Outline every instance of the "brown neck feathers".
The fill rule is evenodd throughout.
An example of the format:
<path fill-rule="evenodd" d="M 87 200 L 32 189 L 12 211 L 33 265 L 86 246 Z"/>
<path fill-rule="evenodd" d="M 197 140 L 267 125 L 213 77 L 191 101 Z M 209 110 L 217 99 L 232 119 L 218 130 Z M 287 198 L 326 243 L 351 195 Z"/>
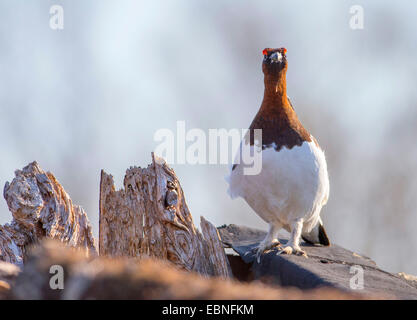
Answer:
<path fill-rule="evenodd" d="M 286 68 L 277 74 L 271 75 L 266 72 L 264 77 L 265 88 L 263 102 L 257 114 L 250 127 L 251 136 L 249 144 L 254 145 L 254 138 L 253 129 L 262 129 L 262 143 L 263 147 L 274 146 L 276 150 L 280 150 L 284 146 L 290 149 L 295 146 L 301 146 L 304 141 L 311 142 L 311 137 L 308 131 L 303 127 L 298 118 L 287 97 L 286 88 Z"/>

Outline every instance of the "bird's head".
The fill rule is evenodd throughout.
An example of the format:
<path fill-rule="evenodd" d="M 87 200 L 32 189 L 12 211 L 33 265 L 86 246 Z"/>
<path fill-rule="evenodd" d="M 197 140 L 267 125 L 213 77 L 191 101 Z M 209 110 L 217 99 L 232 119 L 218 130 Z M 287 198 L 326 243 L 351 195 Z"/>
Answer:
<path fill-rule="evenodd" d="M 272 48 L 267 48 L 262 51 L 264 57 L 262 67 L 263 72 L 265 76 L 272 77 L 280 77 L 281 74 L 285 74 L 287 69 L 288 62 L 287 61 L 286 54 L 287 50 L 284 48 L 270 49 Z"/>

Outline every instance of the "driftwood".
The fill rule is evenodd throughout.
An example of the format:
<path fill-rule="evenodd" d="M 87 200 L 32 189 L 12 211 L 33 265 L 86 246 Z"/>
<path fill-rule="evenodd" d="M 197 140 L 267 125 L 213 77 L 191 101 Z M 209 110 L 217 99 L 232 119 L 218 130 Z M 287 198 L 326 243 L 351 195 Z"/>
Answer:
<path fill-rule="evenodd" d="M 201 222 L 202 234 L 196 229 L 186 203 L 183 192 L 174 171 L 161 160 L 157 161 L 153 157 L 153 164 L 144 169 L 134 167 L 127 170 L 123 190 L 115 191 L 112 177 L 103 171 L 101 175 L 100 192 L 100 255 L 138 257 L 149 256 L 167 260 L 184 269 L 198 272 L 204 275 L 212 275 L 228 277 L 232 274 L 216 228 L 202 217 Z M 0 227 L 0 260 L 22 266 L 28 247 L 39 242 L 43 238 L 57 239 L 73 247 L 84 248 L 89 255 L 97 253 L 91 227 L 86 214 L 82 208 L 73 204 L 70 198 L 51 172 L 43 171 L 35 161 L 21 170 L 15 171 L 15 177 L 11 183 L 6 183 L 4 190 L 4 197 L 13 216 L 12 222 Z"/>
<path fill-rule="evenodd" d="M 152 164 L 145 168 L 132 167 L 127 170 L 124 180 L 124 188 L 116 192 L 112 176 L 102 171 L 100 186 L 99 250 L 101 255 L 139 257 L 148 256 L 168 260 L 182 269 L 195 271 L 203 275 L 227 277 L 231 275 L 230 268 L 216 228 L 202 217 L 201 220 L 202 234 L 195 227 L 184 197 L 184 193 L 174 172 L 163 160 L 152 155 Z"/>
<path fill-rule="evenodd" d="M 84 248 L 88 254 L 96 254 L 95 242 L 92 233 L 91 227 L 86 214 L 82 208 L 74 204 L 68 195 L 52 173 L 43 171 L 35 161 L 20 170 L 15 171 L 15 177 L 11 183 L 6 182 L 4 189 L 4 197 L 13 216 L 12 222 L 0 227 L 0 260 L 22 266 L 28 247 L 39 242 L 42 238 L 51 238 L 59 240 L 73 247 Z"/>

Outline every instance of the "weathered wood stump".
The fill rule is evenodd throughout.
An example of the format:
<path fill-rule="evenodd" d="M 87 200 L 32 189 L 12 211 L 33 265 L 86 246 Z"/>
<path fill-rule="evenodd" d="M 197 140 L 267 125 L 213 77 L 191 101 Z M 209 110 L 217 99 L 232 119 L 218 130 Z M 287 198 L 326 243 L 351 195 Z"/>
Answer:
<path fill-rule="evenodd" d="M 0 227 L 0 260 L 22 266 L 28 247 L 39 242 L 42 238 L 51 238 L 66 242 L 69 246 L 86 249 L 87 254 L 97 254 L 91 227 L 86 214 L 82 208 L 73 204 L 69 196 L 52 173 L 43 171 L 37 162 L 32 162 L 21 170 L 16 170 L 15 177 L 11 183 L 6 182 L 4 189 L 4 197 L 13 216 L 12 222 Z"/>
<path fill-rule="evenodd" d="M 152 164 L 146 168 L 132 167 L 127 170 L 124 180 L 124 188 L 116 192 L 112 176 L 102 171 L 101 175 L 100 190 L 99 247 L 100 255 L 140 257 L 147 256 L 166 259 L 182 269 L 195 271 L 203 275 L 227 277 L 231 275 L 230 268 L 216 228 L 209 222 L 202 217 L 201 222 L 202 233 L 194 226 L 191 214 L 187 206 L 182 188 L 173 170 L 161 159 L 152 154 Z"/>

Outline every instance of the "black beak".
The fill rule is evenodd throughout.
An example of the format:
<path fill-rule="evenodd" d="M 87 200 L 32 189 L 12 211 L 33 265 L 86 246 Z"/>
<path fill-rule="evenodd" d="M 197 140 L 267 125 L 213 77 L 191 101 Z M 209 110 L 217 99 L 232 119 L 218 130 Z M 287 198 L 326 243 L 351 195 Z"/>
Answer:
<path fill-rule="evenodd" d="M 284 62 L 285 58 L 285 56 L 279 52 L 274 52 L 269 55 L 265 55 L 264 58 L 264 62 L 273 63 L 280 63 Z"/>

